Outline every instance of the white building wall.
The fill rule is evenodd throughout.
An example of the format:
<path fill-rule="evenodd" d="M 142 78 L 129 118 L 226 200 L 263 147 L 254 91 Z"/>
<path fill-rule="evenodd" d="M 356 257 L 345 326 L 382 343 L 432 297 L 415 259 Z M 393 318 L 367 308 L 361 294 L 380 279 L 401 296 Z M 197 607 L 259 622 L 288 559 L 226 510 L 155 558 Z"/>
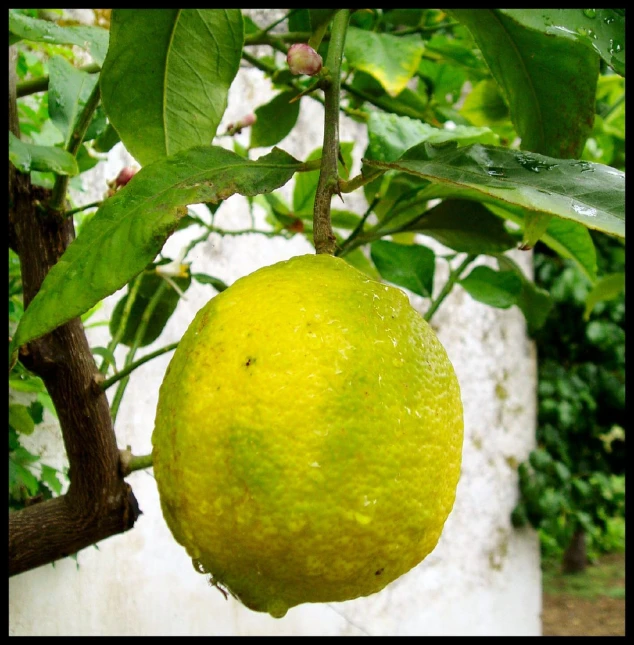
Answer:
<path fill-rule="evenodd" d="M 455 504 L 437 548 L 420 565 L 376 595 L 344 603 L 298 606 L 279 620 L 249 610 L 209 586 L 204 576 L 195 572 L 185 550 L 173 540 L 161 514 L 156 486 L 151 470 L 135 472 L 128 478 L 143 512 L 133 530 L 80 552 L 77 564 L 70 558 L 9 579 L 9 630 L 11 635 L 537 635 L 541 634 L 541 580 L 538 543 L 534 531 L 512 529 L 509 517 L 517 498 L 516 466 L 534 448 L 536 363 L 534 346 L 526 339 L 524 318 L 518 309 L 496 310 L 476 303 L 458 286 L 435 315 L 433 324 L 454 365 L 461 385 L 465 416 L 465 436 L 462 473 Z M 312 250 L 300 235 L 290 240 L 253 235 L 221 238 L 215 234 L 192 255 L 193 271 L 216 276 L 229 284 L 260 267 Z M 133 373 L 115 425 L 120 448 L 131 445 L 135 454 L 149 453 L 159 386 L 172 353 L 154 359 Z M 242 69 L 231 90 L 229 107 L 220 130 L 275 95 L 269 83 L 256 69 Z M 278 145 L 301 160 L 321 143 L 324 111 L 318 103 L 303 98 L 297 129 Z M 143 351 L 150 352 L 179 339 L 196 313 L 216 291 L 194 282 L 158 340 Z M 130 159 L 121 144 L 88 176 L 86 192 L 77 198 L 86 203 L 101 198 L 106 185 Z M 216 224 L 226 230 L 251 227 L 245 199 L 233 195 L 218 213 Z M 32 438 L 43 451 L 43 461 L 60 466 L 64 459 L 60 432 L 51 421 Z M 367 141 L 363 127 L 343 118 L 340 140 L 355 142 L 356 173 Z M 164 251 L 172 258 L 198 232 L 188 229 L 169 239 Z M 105 346 L 109 339 L 103 326 L 88 330 L 91 346 Z M 93 320 L 106 319 L 123 292 L 109 297 Z M 345 195 L 346 207 L 362 214 L 366 205 L 361 195 Z M 530 255 L 516 252 L 516 258 L 529 272 Z M 437 289 L 447 274 L 443 264 L 437 267 Z M 412 303 L 424 313 L 425 301 L 411 295 Z M 244 145 L 249 141 L 246 130 L 238 137 Z"/>

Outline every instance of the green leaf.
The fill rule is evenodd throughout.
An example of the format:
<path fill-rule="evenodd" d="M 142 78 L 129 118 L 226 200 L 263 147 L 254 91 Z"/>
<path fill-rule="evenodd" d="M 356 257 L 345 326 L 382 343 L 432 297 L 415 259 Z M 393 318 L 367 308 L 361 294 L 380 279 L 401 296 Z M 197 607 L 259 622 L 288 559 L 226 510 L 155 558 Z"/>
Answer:
<path fill-rule="evenodd" d="M 22 499 L 24 495 L 21 489 L 25 489 L 30 496 L 37 494 L 39 486 L 37 478 L 24 467 L 13 459 L 10 454 L 9 459 L 9 485 L 10 495 L 15 498 Z"/>
<path fill-rule="evenodd" d="M 33 420 L 34 424 L 42 423 L 43 419 L 43 413 L 44 409 L 43 404 L 39 401 L 33 401 L 27 408 L 30 416 Z"/>
<path fill-rule="evenodd" d="M 607 166 L 584 161 L 551 158 L 539 154 L 477 144 L 458 149 L 449 145 L 437 148 L 424 143 L 409 150 L 400 160 L 390 163 L 363 159 L 364 163 L 371 167 L 387 170 L 399 170 L 451 187 L 452 191 L 461 188 L 475 198 L 475 193 L 479 193 L 481 201 L 484 196 L 537 212 L 550 214 L 579 222 L 590 228 L 625 237 L 625 224 L 624 173 Z"/>
<path fill-rule="evenodd" d="M 365 154 L 367 158 L 388 162 L 396 160 L 407 150 L 415 145 L 425 142 L 432 144 L 442 144 L 449 141 L 456 141 L 460 145 L 468 145 L 473 143 L 496 144 L 499 138 L 487 127 L 456 126 L 454 130 L 441 129 L 411 118 L 377 111 L 372 111 L 368 123 L 368 147 Z"/>
<path fill-rule="evenodd" d="M 112 12 L 110 45 L 101 76 L 102 102 L 109 119 L 129 152 L 143 165 L 191 147 L 211 143 L 226 108 L 229 88 L 238 70 L 244 40 L 242 16 L 238 9 L 115 9 Z"/>
<path fill-rule="evenodd" d="M 405 288 L 419 295 L 426 297 L 431 297 L 433 286 L 433 280 L 435 268 L 435 253 L 430 249 L 421 245 L 409 246 L 382 240 L 372 243 L 371 248 L 371 258 L 382 277 L 388 281 Z"/>
<path fill-rule="evenodd" d="M 541 32 L 550 36 L 555 36 L 572 40 L 592 49 L 598 53 L 618 74 L 625 77 L 625 16 L 613 9 L 507 9 L 500 12 L 524 26 Z"/>
<path fill-rule="evenodd" d="M 588 229 L 582 224 L 566 219 L 555 217 L 550 220 L 545 233 L 541 236 L 540 241 L 564 258 L 573 260 L 578 266 L 582 272 L 591 282 L 595 281 L 597 268 L 596 249 Z M 514 207 L 508 204 L 487 204 L 488 208 L 497 215 L 523 226 L 525 219 L 525 211 L 519 207 Z"/>
<path fill-rule="evenodd" d="M 503 124 L 510 118 L 509 109 L 500 91 L 500 86 L 493 80 L 487 79 L 478 83 L 466 97 L 460 113 L 476 126 L 482 126 L 499 124 Z"/>
<path fill-rule="evenodd" d="M 22 141 L 9 131 L 9 159 L 19 172 L 26 173 L 31 171 L 54 172 L 60 175 L 76 175 L 79 171 L 75 158 L 67 151 L 57 147 L 36 145 Z"/>
<path fill-rule="evenodd" d="M 501 219 L 493 214 L 484 206 L 478 202 L 463 200 L 444 200 L 442 203 L 429 210 L 405 229 L 428 235 L 444 245 L 456 251 L 477 255 L 501 253 L 515 246 L 515 238 L 507 232 Z"/>
<path fill-rule="evenodd" d="M 297 91 L 287 91 L 276 95 L 270 102 L 257 108 L 255 112 L 257 119 L 251 128 L 250 148 L 266 147 L 275 145 L 285 138 L 294 127 L 298 117 L 300 108 L 300 100 L 290 102 L 297 95 Z"/>
<path fill-rule="evenodd" d="M 498 308 L 508 308 L 517 303 L 522 287 L 522 280 L 513 271 L 496 271 L 486 266 L 476 266 L 469 275 L 459 281 L 459 283 L 473 299 L 490 306 Z"/>
<path fill-rule="evenodd" d="M 399 37 L 384 33 L 372 32 L 350 26 L 347 32 L 344 53 L 351 67 L 366 72 L 378 80 L 391 97 L 396 97 L 407 85 L 416 72 L 422 56 L 423 44 L 419 36 L 403 36 Z"/>
<path fill-rule="evenodd" d="M 74 45 L 89 51 L 92 57 L 98 64 L 102 64 L 108 50 L 109 32 L 103 28 L 90 26 L 76 26 L 62 27 L 50 21 L 37 19 L 23 15 L 14 10 L 9 10 L 9 31 L 16 36 L 30 41 L 57 44 Z"/>
<path fill-rule="evenodd" d="M 9 404 L 9 423 L 14 429 L 22 434 L 30 435 L 33 432 L 35 424 L 33 419 L 31 416 L 27 407 L 20 404 Z"/>
<path fill-rule="evenodd" d="M 91 353 L 94 355 L 100 356 L 103 358 L 107 359 L 110 364 L 116 368 L 116 358 L 113 352 L 106 347 L 102 347 L 98 346 L 99 347 L 91 347 Z"/>
<path fill-rule="evenodd" d="M 132 304 L 120 343 L 131 347 L 135 342 L 136 334 L 151 301 L 160 287 L 165 284 L 165 280 L 156 273 L 146 272 L 142 274 L 138 293 Z M 158 338 L 178 305 L 180 294 L 169 285 L 160 295 L 139 344 L 139 347 L 147 346 Z M 109 325 L 111 336 L 115 336 L 119 327 L 123 313 L 130 294 L 126 294 L 115 306 Z M 184 278 L 171 278 L 181 291 L 185 292 L 191 284 L 191 275 Z"/>
<path fill-rule="evenodd" d="M 599 67 L 597 54 L 584 46 L 572 41 L 527 28 L 503 11 L 491 9 L 459 9 L 449 12 L 470 30 L 506 99 L 516 131 L 521 138 L 523 149 L 559 158 L 579 158 L 591 129 L 595 111 L 595 97 Z"/>
<path fill-rule="evenodd" d="M 51 490 L 57 495 L 61 494 L 62 485 L 57 476 L 59 472 L 55 469 L 47 465 L 41 465 L 41 479 L 44 483 L 48 485 Z"/>
<path fill-rule="evenodd" d="M 587 298 L 584 314 L 584 319 L 589 320 L 592 311 L 595 305 L 599 302 L 616 298 L 625 290 L 625 274 L 622 272 L 605 275 L 597 281 Z"/>
<path fill-rule="evenodd" d="M 84 312 L 102 299 L 120 288 L 152 262 L 168 236 L 187 212 L 186 206 L 190 204 L 221 201 L 236 193 L 251 196 L 271 191 L 285 184 L 301 164 L 285 152 L 277 149 L 255 161 L 244 159 L 232 152 L 219 147 L 203 146 L 186 150 L 141 169 L 125 187 L 106 200 L 45 278 L 39 291 L 23 315 L 13 341 L 15 347 L 40 336 Z"/>
<path fill-rule="evenodd" d="M 120 138 L 117 132 L 111 124 L 108 124 L 106 128 L 93 142 L 92 146 L 95 151 L 100 152 L 109 152 L 116 144 L 120 142 Z"/>
<path fill-rule="evenodd" d="M 208 284 L 214 287 L 218 292 L 222 292 L 228 288 L 228 285 L 221 280 L 217 278 L 205 274 L 199 273 L 194 273 L 191 277 L 195 280 L 201 284 Z"/>
<path fill-rule="evenodd" d="M 64 146 L 67 147 L 77 119 L 87 100 L 98 80 L 97 75 L 87 73 L 75 68 L 61 56 L 53 56 L 49 62 L 49 113 L 52 121 L 64 137 Z"/>
<path fill-rule="evenodd" d="M 521 280 L 522 285 L 521 290 L 516 303 L 524 315 L 527 322 L 529 334 L 532 334 L 543 326 L 554 304 L 548 291 L 539 287 L 532 281 L 527 278 L 522 270 L 515 261 L 506 255 L 500 255 L 498 258 L 498 265 L 501 271 L 514 271 Z"/>

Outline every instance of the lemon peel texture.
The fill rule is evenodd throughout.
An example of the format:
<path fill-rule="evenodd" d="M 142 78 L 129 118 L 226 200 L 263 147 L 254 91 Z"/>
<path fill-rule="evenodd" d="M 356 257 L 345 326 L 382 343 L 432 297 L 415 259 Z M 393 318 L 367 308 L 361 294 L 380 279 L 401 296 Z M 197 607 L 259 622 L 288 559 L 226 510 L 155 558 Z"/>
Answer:
<path fill-rule="evenodd" d="M 186 548 L 196 567 L 250 608 L 279 617 L 300 603 L 341 601 L 374 594 L 421 562 L 434 549 L 453 505 L 460 471 L 463 436 L 463 415 L 458 381 L 443 346 L 401 290 L 376 282 L 338 258 L 325 255 L 304 255 L 255 271 L 209 301 L 198 313 L 177 348 L 161 386 L 153 440 L 153 464 L 164 517 L 176 540 Z"/>

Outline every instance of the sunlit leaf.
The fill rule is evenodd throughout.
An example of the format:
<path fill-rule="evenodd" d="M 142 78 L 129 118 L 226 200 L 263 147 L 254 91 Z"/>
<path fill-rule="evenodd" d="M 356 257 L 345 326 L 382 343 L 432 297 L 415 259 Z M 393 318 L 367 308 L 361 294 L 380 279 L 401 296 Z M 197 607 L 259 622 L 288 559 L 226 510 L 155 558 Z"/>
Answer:
<path fill-rule="evenodd" d="M 17 346 L 44 334 L 85 311 L 102 299 L 120 288 L 152 262 L 168 236 L 187 213 L 187 204 L 217 202 L 237 193 L 247 196 L 268 192 L 285 184 L 301 164 L 278 148 L 256 161 L 246 160 L 232 152 L 219 147 L 203 146 L 186 150 L 141 169 L 128 184 L 105 202 L 45 278 L 41 288 L 23 315 L 12 343 Z"/>

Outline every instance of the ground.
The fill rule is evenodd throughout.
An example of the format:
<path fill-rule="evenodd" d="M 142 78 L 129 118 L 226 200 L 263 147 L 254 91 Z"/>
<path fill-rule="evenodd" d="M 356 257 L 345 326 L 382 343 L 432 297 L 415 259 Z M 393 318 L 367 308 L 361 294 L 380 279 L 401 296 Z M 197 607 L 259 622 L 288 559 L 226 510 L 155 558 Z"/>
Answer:
<path fill-rule="evenodd" d="M 544 636 L 625 636 L 625 554 L 611 554 L 601 558 L 584 573 L 565 576 L 560 573 L 556 564 L 547 562 L 544 566 L 543 587 L 543 608 L 542 619 Z"/>

